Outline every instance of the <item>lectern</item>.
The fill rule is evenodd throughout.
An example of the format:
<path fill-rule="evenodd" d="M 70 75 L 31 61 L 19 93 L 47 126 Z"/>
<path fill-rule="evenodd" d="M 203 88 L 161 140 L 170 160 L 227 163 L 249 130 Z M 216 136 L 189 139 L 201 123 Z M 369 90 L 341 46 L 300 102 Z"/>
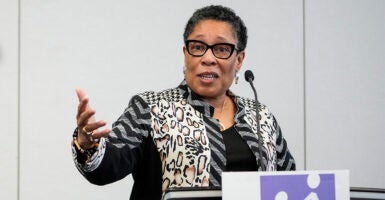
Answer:
<path fill-rule="evenodd" d="M 226 200 L 283 200 L 296 199 L 313 200 L 317 199 L 338 200 L 345 200 L 350 199 L 349 188 L 349 172 L 346 170 L 335 171 L 309 171 L 263 172 L 222 172 L 222 188 L 204 187 L 180 188 L 169 188 L 165 193 L 163 200 L 217 200 L 221 199 Z"/>
<path fill-rule="evenodd" d="M 166 200 L 218 200 L 222 199 L 222 193 L 220 187 L 208 187 L 206 188 L 172 188 L 167 190 L 163 199 Z M 366 188 L 350 187 L 350 200 L 385 200 L 385 188 Z"/>

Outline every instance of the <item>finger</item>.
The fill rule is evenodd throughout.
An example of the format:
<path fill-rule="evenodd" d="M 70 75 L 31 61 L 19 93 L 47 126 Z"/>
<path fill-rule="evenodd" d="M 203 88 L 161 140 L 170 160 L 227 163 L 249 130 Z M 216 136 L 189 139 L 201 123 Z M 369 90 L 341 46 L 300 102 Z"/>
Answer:
<path fill-rule="evenodd" d="M 81 88 L 77 88 L 76 91 L 77 96 L 79 101 L 77 117 L 78 118 L 80 114 L 86 110 L 88 106 L 88 102 L 89 102 L 88 98 L 86 94 Z"/>
<path fill-rule="evenodd" d="M 87 97 L 86 93 L 80 88 L 76 88 L 76 92 L 78 97 L 79 102 L 83 100 L 83 99 Z"/>
<path fill-rule="evenodd" d="M 92 137 L 95 139 L 99 139 L 99 138 L 108 136 L 110 134 L 111 130 L 109 129 L 102 129 L 104 130 L 99 130 L 95 131 L 92 133 Z"/>
<path fill-rule="evenodd" d="M 89 123 L 88 122 L 85 126 L 87 131 L 90 132 L 95 131 L 100 128 L 105 126 L 106 124 L 107 123 L 103 120 L 100 120 L 100 121 Z"/>
<path fill-rule="evenodd" d="M 88 105 L 88 101 L 89 103 L 88 97 L 86 97 L 79 102 L 77 116 L 75 117 L 79 118 L 80 115 L 84 112 L 85 112 L 85 110 L 89 107 Z"/>
<path fill-rule="evenodd" d="M 82 128 L 84 126 L 88 123 L 93 123 L 94 121 L 92 120 L 93 115 L 95 115 L 96 111 L 94 109 L 90 108 L 86 110 L 80 114 L 77 120 L 78 128 Z"/>

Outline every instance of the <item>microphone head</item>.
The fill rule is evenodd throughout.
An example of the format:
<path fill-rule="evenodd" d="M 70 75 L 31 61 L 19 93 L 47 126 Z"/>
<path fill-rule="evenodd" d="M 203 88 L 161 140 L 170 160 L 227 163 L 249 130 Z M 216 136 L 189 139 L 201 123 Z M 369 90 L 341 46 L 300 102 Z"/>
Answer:
<path fill-rule="evenodd" d="M 245 80 L 248 82 L 250 82 L 254 80 L 254 76 L 252 71 L 250 70 L 246 70 L 244 76 L 245 74 Z"/>

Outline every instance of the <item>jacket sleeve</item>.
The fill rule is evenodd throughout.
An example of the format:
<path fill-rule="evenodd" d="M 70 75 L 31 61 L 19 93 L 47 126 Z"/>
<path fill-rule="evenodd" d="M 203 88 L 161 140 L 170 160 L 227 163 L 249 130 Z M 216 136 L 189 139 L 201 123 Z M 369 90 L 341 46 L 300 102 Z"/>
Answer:
<path fill-rule="evenodd" d="M 102 139 L 98 148 L 88 163 L 80 163 L 77 158 L 76 151 L 73 150 L 73 157 L 76 167 L 85 178 L 91 183 L 99 185 L 103 185 L 118 181 L 134 171 L 141 161 L 143 150 L 146 140 L 149 136 L 151 127 L 151 121 L 150 109 L 147 103 L 140 96 L 134 96 L 130 101 L 128 106 L 124 112 L 112 126 L 112 130 L 108 137 Z"/>
<path fill-rule="evenodd" d="M 274 116 L 273 115 L 274 120 L 273 118 L 276 134 L 276 141 L 277 161 L 277 170 L 279 171 L 283 171 L 296 170 L 296 166 L 295 161 L 288 148 L 287 142 L 286 141 L 282 134 L 281 129 L 278 124 Z"/>

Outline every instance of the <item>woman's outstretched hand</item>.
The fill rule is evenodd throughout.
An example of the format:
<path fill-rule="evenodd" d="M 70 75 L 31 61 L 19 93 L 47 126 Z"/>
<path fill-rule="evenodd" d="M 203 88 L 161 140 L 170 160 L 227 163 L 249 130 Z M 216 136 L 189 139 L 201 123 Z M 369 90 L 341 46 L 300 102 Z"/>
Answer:
<path fill-rule="evenodd" d="M 111 130 L 106 128 L 98 130 L 105 126 L 106 122 L 104 120 L 96 121 L 94 116 L 97 111 L 89 106 L 89 100 L 85 93 L 82 89 L 78 88 L 76 91 L 79 101 L 78 109 L 76 117 L 77 121 L 78 134 L 77 141 L 83 149 L 88 149 L 94 147 L 94 140 L 108 135 Z"/>

